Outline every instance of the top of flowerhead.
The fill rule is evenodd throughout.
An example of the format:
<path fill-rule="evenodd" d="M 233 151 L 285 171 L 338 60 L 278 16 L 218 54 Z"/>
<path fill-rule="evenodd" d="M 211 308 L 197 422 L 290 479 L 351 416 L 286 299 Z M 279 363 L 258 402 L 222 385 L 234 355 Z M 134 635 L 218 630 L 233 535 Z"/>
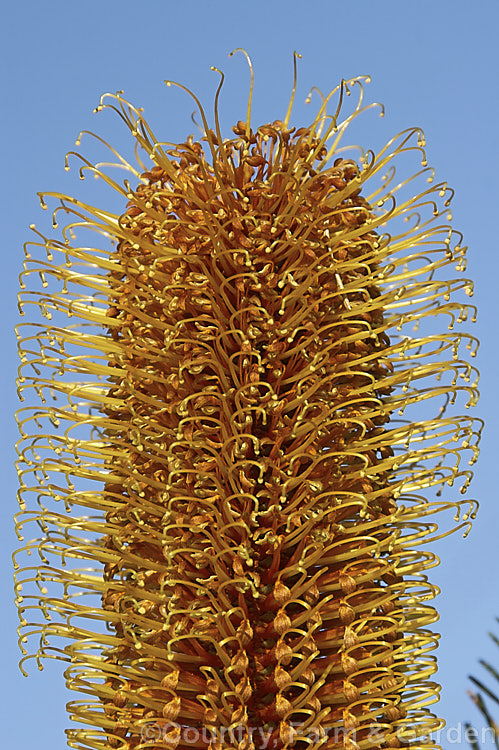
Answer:
<path fill-rule="evenodd" d="M 194 100 L 200 116 L 201 137 L 196 141 L 192 135 L 182 144 L 165 142 L 155 137 L 141 110 L 123 99 L 123 92 L 104 95 L 95 111 L 114 110 L 128 127 L 136 143 L 136 165 L 122 156 L 112 146 L 108 147 L 119 160 L 116 164 L 92 164 L 79 153 L 71 152 L 67 157 L 74 156 L 85 162 L 80 171 L 81 178 L 88 171 L 102 178 L 130 201 L 135 193 L 134 181 L 150 184 L 151 174 L 161 173 L 174 182 L 179 179 L 180 171 L 192 169 L 195 161 L 202 161 L 204 174 L 215 174 L 219 190 L 228 190 L 229 183 L 237 195 L 242 174 L 257 182 L 268 180 L 271 174 L 281 174 L 280 179 L 290 183 L 299 179 L 320 192 L 321 174 L 331 169 L 330 179 L 338 177 L 348 182 L 348 195 L 359 190 L 368 179 L 375 188 L 363 197 L 375 216 L 377 226 L 395 215 L 395 193 L 406 190 L 409 183 L 424 176 L 429 184 L 433 183 L 434 170 L 428 167 L 424 150 L 424 136 L 421 128 L 411 128 L 390 139 L 384 148 L 376 155 L 357 146 L 344 146 L 342 140 L 348 128 L 358 116 L 370 109 L 378 109 L 381 116 L 385 113 L 382 105 L 375 103 L 364 104 L 364 84 L 370 81 L 369 75 L 344 79 L 326 95 L 314 86 L 305 101 L 310 102 L 314 92 L 319 96 L 320 103 L 310 125 L 296 129 L 290 124 L 297 85 L 297 61 L 299 54 L 294 54 L 294 81 L 288 106 L 284 119 L 254 127 L 251 121 L 254 75 L 250 58 L 244 50 L 233 50 L 242 52 L 246 56 L 251 74 L 246 116 L 232 128 L 235 137 L 228 138 L 223 135 L 219 115 L 219 101 L 224 79 L 223 73 L 214 67 L 221 77 L 214 99 L 214 126 L 210 125 L 208 116 L 196 95 L 182 84 L 166 81 L 167 86 L 177 86 Z M 448 207 L 451 191 L 442 183 L 424 191 L 415 199 L 404 203 L 399 214 L 407 219 L 422 197 L 425 208 L 431 207 L 434 219 Z M 415 174 L 397 184 L 394 158 L 410 152 L 419 157 L 421 166 Z M 121 185 L 101 170 L 103 166 L 117 166 L 133 174 L 133 182 L 126 179 Z M 358 94 L 354 104 L 345 115 L 345 101 L 355 90 Z M 115 222 L 99 212 L 99 218 L 115 231 Z M 445 197 L 442 210 L 430 196 Z M 69 197 L 66 202 L 83 207 Z M 154 165 L 152 169 L 144 162 L 150 159 Z"/>
<path fill-rule="evenodd" d="M 40 193 L 43 207 L 45 195 L 59 199 L 62 205 L 55 209 L 53 223 L 56 228 L 58 211 L 74 215 L 105 236 L 137 244 L 125 218 L 141 213 L 146 223 L 155 222 L 161 239 L 164 222 L 178 220 L 178 213 L 161 218 L 154 207 L 166 197 L 157 193 L 166 190 L 177 201 L 192 202 L 184 223 L 194 232 L 193 216 L 208 209 L 213 218 L 217 213 L 221 230 L 234 231 L 223 211 L 251 214 L 264 220 L 270 219 L 269 231 L 274 234 L 285 213 L 288 231 L 293 232 L 292 219 L 300 211 L 313 229 L 303 210 L 307 201 L 316 206 L 321 224 L 328 216 L 332 224 L 340 218 L 342 242 L 364 241 L 369 236 L 377 264 L 385 265 L 377 280 L 382 283 L 404 263 L 408 249 L 415 264 L 421 245 L 428 259 L 428 273 L 433 274 L 446 263 L 453 263 L 460 272 L 466 267 L 461 235 L 441 220 L 451 218 L 448 209 L 452 194 L 446 183 L 434 184 L 434 170 L 428 167 L 424 150 L 424 134 L 420 128 L 410 128 L 391 138 L 378 153 L 342 143 L 344 136 L 357 117 L 374 107 L 383 115 L 383 107 L 376 103 L 364 104 L 364 84 L 371 80 L 366 76 L 343 80 L 326 95 L 314 87 L 305 101 L 310 102 L 313 91 L 319 95 L 320 103 L 308 126 L 296 128 L 290 124 L 297 83 L 296 64 L 299 54 L 294 56 L 294 81 L 288 108 L 283 119 L 257 126 L 252 125 L 253 68 L 245 51 L 251 74 L 246 119 L 237 121 L 231 138 L 223 136 L 219 114 L 219 100 L 224 78 L 222 72 L 214 103 L 213 125 L 196 95 L 181 84 L 174 84 L 193 98 L 199 111 L 201 136 L 196 140 L 191 134 L 183 143 L 165 142 L 155 136 L 141 109 L 129 104 L 121 92 L 104 94 L 96 111 L 113 110 L 129 129 L 135 143 L 135 159 L 127 159 L 99 136 L 84 130 L 76 140 L 79 146 L 83 134 L 95 137 L 98 142 L 107 146 L 116 160 L 93 163 L 79 152 L 70 152 L 65 160 L 68 169 L 70 156 L 84 162 L 79 174 L 82 179 L 89 173 L 101 178 L 129 203 L 124 217 L 60 193 Z M 419 163 L 414 173 L 398 179 L 396 163 L 401 155 L 415 157 Z M 432 305 L 438 305 L 438 297 L 448 292 L 432 280 Z M 126 170 L 130 176 L 121 182 L 110 175 L 110 166 Z M 162 253 L 174 257 L 181 253 L 181 249 L 162 245 Z M 70 242 L 73 224 L 65 229 L 65 246 Z M 345 102 L 354 92 L 353 104 L 345 113 Z M 459 286 L 471 293 L 471 284 L 463 280 Z M 265 252 L 272 253 L 272 244 L 266 243 Z M 335 231 L 326 221 L 325 232 Z M 140 242 L 147 243 L 147 231 Z M 344 223 L 351 225 L 347 233 Z"/>
<path fill-rule="evenodd" d="M 337 152 L 340 140 L 345 128 L 359 113 L 372 108 L 379 109 L 381 117 L 385 114 L 382 104 L 374 103 L 363 107 L 363 84 L 370 82 L 370 76 L 359 76 L 348 80 L 344 79 L 325 96 L 317 87 L 312 87 L 305 101 L 310 104 L 314 91 L 320 98 L 321 104 L 312 123 L 308 126 L 297 129 L 289 125 L 297 90 L 297 60 L 301 58 L 300 53 L 294 52 L 294 71 L 292 92 L 284 119 L 261 125 L 255 130 L 252 124 L 252 112 L 254 81 L 254 72 L 250 57 L 244 49 L 238 48 L 229 54 L 231 58 L 237 52 L 243 53 L 247 60 L 251 76 L 247 105 L 246 120 L 239 120 L 232 130 L 240 141 L 245 142 L 247 148 L 256 145 L 259 139 L 288 145 L 290 139 L 301 142 L 299 158 L 304 159 L 306 150 L 310 161 L 317 162 L 316 169 L 322 169 Z M 165 85 L 178 87 L 192 97 L 195 102 L 201 117 L 202 125 L 198 125 L 203 134 L 202 140 L 212 149 L 229 143 L 230 139 L 224 138 L 220 125 L 219 106 L 220 96 L 225 77 L 222 71 L 212 65 L 212 70 L 220 74 L 221 79 L 215 95 L 214 106 L 215 129 L 209 126 L 207 116 L 197 96 L 189 89 L 182 84 L 168 80 Z M 343 121 L 339 121 L 345 96 L 350 96 L 354 86 L 358 86 L 359 95 L 355 109 Z M 337 95 L 336 109 L 333 113 L 328 111 L 328 107 Z M 422 147 L 424 139 L 423 133 L 419 131 L 418 145 Z M 360 149 L 363 159 L 369 161 L 370 157 Z M 334 143 L 330 143 L 332 134 L 337 134 Z M 102 101 L 98 109 L 103 108 Z"/>

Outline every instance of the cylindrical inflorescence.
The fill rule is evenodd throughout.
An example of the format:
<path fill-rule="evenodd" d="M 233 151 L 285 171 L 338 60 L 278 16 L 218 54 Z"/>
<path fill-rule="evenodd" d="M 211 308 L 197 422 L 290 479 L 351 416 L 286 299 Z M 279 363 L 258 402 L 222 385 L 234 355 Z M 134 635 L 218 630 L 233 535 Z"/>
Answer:
<path fill-rule="evenodd" d="M 436 524 L 425 517 L 464 502 L 432 501 L 427 495 L 462 476 L 465 490 L 470 474 L 459 466 L 463 450 L 473 462 L 479 430 L 472 419 L 447 415 L 447 407 L 463 392 L 475 400 L 474 369 L 460 356 L 461 347 L 474 348 L 472 336 L 450 332 L 405 336 L 405 329 L 444 313 L 460 323 L 471 308 L 458 299 L 470 282 L 440 280 L 440 269 L 453 262 L 462 271 L 464 252 L 449 227 L 440 225 L 436 197 L 447 194 L 442 183 L 409 201 L 383 208 L 394 197 L 392 159 L 404 151 L 422 152 L 421 131 L 404 133 L 377 156 L 357 161 L 339 156 L 338 138 L 352 117 L 339 124 L 322 109 L 311 127 L 296 130 L 281 120 L 252 130 L 249 120 L 237 124 L 230 140 L 206 127 L 204 137 L 166 149 L 157 144 L 140 114 L 117 95 L 119 112 L 155 166 L 135 172 L 138 188 L 125 183 L 127 210 L 119 217 L 61 196 L 64 210 L 117 241 L 109 253 L 43 238 L 49 258 L 33 267 L 63 288 L 36 297 L 41 314 L 81 318 L 83 327 L 44 323 L 20 345 L 23 363 L 38 368 L 33 378 L 22 371 L 20 384 L 67 399 L 67 405 L 36 406 L 21 414 L 21 492 L 36 492 L 42 510 L 23 512 L 19 526 L 36 519 L 45 537 L 26 546 L 40 549 L 41 563 L 22 578 L 53 587 L 20 601 L 23 624 L 30 607 L 53 615 L 43 627 L 39 656 L 54 654 L 72 662 L 66 673 L 69 687 L 93 697 L 68 704 L 71 715 L 86 726 L 68 731 L 71 748 L 188 748 L 233 749 L 436 747 L 430 733 L 441 725 L 428 709 L 439 691 L 433 679 L 436 635 L 427 628 L 437 617 L 427 602 L 437 591 L 425 578 L 436 557 L 416 547 L 435 536 Z M 380 232 L 389 221 L 419 213 L 411 228 L 393 237 Z M 49 417 L 55 430 L 24 441 L 29 414 L 40 422 Z M 388 170 L 384 190 L 363 197 L 366 180 Z M 77 506 L 93 510 L 94 516 L 74 516 Z M 51 651 L 50 638 L 63 637 L 63 647 Z M 418 408 L 421 416 L 402 420 L 405 411 Z M 81 224 L 74 221 L 65 236 L 75 235 Z M 54 508 L 63 499 L 65 514 Z"/>

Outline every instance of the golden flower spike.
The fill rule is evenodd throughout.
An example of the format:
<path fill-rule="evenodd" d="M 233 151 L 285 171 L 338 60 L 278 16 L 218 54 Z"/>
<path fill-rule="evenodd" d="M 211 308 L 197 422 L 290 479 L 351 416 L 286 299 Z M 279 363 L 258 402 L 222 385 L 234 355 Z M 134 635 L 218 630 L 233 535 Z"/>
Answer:
<path fill-rule="evenodd" d="M 27 405 L 19 411 L 20 534 L 34 523 L 41 538 L 24 544 L 17 579 L 23 649 L 28 637 L 40 636 L 36 657 L 65 659 L 67 685 L 80 696 L 67 707 L 77 726 L 68 731 L 69 747 L 129 750 L 160 748 L 231 750 L 435 747 L 431 734 L 442 725 L 427 708 L 438 698 L 433 650 L 439 637 L 427 628 L 437 617 L 429 602 L 437 592 L 426 574 L 439 560 L 420 546 L 440 536 L 433 515 L 443 510 L 456 511 L 457 527 L 467 529 L 474 501 L 436 499 L 445 485 L 468 485 L 481 427 L 476 420 L 451 414 L 454 401 L 476 402 L 476 371 L 465 358 L 475 354 L 475 338 L 451 330 L 475 312 L 462 293 L 471 294 L 470 281 L 446 279 L 446 268 L 465 269 L 462 238 L 444 223 L 451 194 L 426 165 L 422 131 L 403 131 L 376 155 L 340 146 L 348 126 L 363 112 L 363 78 L 344 81 L 325 98 L 310 126 L 296 130 L 288 125 L 297 81 L 284 122 L 251 126 L 251 92 L 246 120 L 233 127 L 234 138 L 223 138 L 217 111 L 223 76 L 216 94 L 214 131 L 197 100 L 204 137 L 175 145 L 158 142 L 142 115 L 119 94 L 104 96 L 97 110 L 114 109 L 131 132 L 137 149 L 133 165 L 110 147 L 115 163 L 94 165 L 82 157 L 82 177 L 92 172 L 129 200 L 122 216 L 55 192 L 41 197 L 59 200 L 53 224 L 62 212 L 68 222 L 59 239 L 40 238 L 27 246 L 21 310 L 29 308 L 29 322 L 20 325 L 20 392 Z M 397 183 L 394 164 L 403 154 L 423 162 L 415 176 Z M 111 178 L 113 166 L 127 169 L 134 187 Z M 358 91 L 357 103 L 346 113 L 347 95 Z M 412 198 L 413 184 L 429 179 L 422 192 Z M 25 556 L 34 553 L 40 558 L 31 566 Z M 443 334 L 432 324 L 444 320 Z"/>

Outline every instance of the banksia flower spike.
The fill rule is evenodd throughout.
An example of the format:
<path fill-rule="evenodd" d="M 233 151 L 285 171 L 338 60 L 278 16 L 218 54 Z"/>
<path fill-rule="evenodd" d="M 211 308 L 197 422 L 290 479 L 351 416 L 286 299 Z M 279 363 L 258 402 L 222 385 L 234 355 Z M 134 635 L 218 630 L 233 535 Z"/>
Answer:
<path fill-rule="evenodd" d="M 66 684 L 80 695 L 67 708 L 77 725 L 68 731 L 69 747 L 94 749 L 199 748 L 223 749 L 436 747 L 430 736 L 441 724 L 428 709 L 437 699 L 434 650 L 438 636 L 428 628 L 437 618 L 429 602 L 437 592 L 426 576 L 438 558 L 420 546 L 440 535 L 433 515 L 451 508 L 459 528 L 467 529 L 475 502 L 437 497 L 455 482 L 466 491 L 481 427 L 474 419 L 453 414 L 453 403 L 474 404 L 476 372 L 466 358 L 475 354 L 476 339 L 452 328 L 475 314 L 464 295 L 472 293 L 469 280 L 447 280 L 445 270 L 466 268 L 461 237 L 446 224 L 451 191 L 426 167 L 423 132 L 412 128 L 391 139 L 377 155 L 347 149 L 343 143 L 349 124 L 365 110 L 362 77 L 343 82 L 324 98 L 308 128 L 290 126 L 295 86 L 285 119 L 257 127 L 251 122 L 251 92 L 246 119 L 237 123 L 229 139 L 221 134 L 216 93 L 214 129 L 196 98 L 203 135 L 175 145 L 158 141 L 139 111 L 118 94 L 104 96 L 97 110 L 114 110 L 129 130 L 137 148 L 130 162 L 111 148 L 115 165 L 128 170 L 128 179 L 118 183 L 110 166 L 82 160 L 82 176 L 92 172 L 123 196 L 121 216 L 58 193 L 43 194 L 41 203 L 55 198 L 54 226 L 62 212 L 69 220 L 58 240 L 42 236 L 27 245 L 20 306 L 35 311 L 20 327 L 20 392 L 27 401 L 19 413 L 20 537 L 33 522 L 42 538 L 24 543 L 17 580 L 23 652 L 28 638 L 41 636 L 36 656 L 67 660 Z M 395 165 L 402 154 L 418 160 L 417 175 L 395 180 Z M 412 185 L 428 178 L 422 193 L 412 198 Z M 357 93 L 357 103 L 345 113 L 346 95 Z M 25 565 L 25 554 L 38 553 L 39 561 Z"/>

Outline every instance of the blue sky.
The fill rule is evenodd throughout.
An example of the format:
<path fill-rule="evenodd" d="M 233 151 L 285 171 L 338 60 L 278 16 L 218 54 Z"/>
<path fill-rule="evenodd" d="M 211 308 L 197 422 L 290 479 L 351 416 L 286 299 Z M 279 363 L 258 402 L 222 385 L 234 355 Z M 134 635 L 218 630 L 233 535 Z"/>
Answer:
<path fill-rule="evenodd" d="M 1 541 L 4 610 L 2 620 L 5 719 L 2 726 L 6 748 L 53 750 L 65 748 L 66 696 L 60 666 L 52 663 L 40 674 L 33 664 L 28 681 L 17 670 L 16 620 L 10 578 L 10 552 L 15 545 L 10 518 L 16 508 L 13 460 L 16 352 L 12 328 L 16 319 L 16 286 L 29 224 L 42 220 L 36 192 L 43 189 L 75 192 L 80 188 L 76 175 L 64 172 L 64 157 L 81 129 L 97 130 L 119 145 L 124 142 L 124 130 L 116 119 L 91 114 L 103 92 L 123 89 L 128 99 L 145 108 L 146 116 L 163 140 L 181 139 L 193 130 L 190 116 L 193 106 L 185 96 L 164 86 L 164 78 L 178 80 L 193 89 L 209 107 L 218 81 L 210 66 L 222 67 L 228 77 L 222 108 L 226 130 L 238 119 L 244 119 L 248 73 L 242 57 L 227 59 L 233 47 L 247 48 L 255 68 L 255 123 L 283 117 L 291 89 L 293 49 L 301 53 L 296 113 L 307 115 L 303 102 L 312 84 L 329 91 L 343 77 L 371 74 L 373 80 L 366 92 L 369 101 L 383 101 L 387 111 L 381 127 L 372 115 L 355 134 L 366 148 L 412 125 L 422 126 L 426 133 L 428 161 L 456 191 L 453 207 L 453 225 L 462 232 L 469 247 L 468 275 L 475 280 L 480 317 L 472 332 L 480 338 L 481 400 L 477 413 L 488 421 L 471 495 L 480 501 L 480 513 L 466 541 L 457 534 L 437 545 L 443 564 L 431 577 L 443 590 L 436 604 L 442 618 L 436 628 L 442 634 L 439 678 L 444 687 L 439 712 L 452 725 L 477 716 L 466 694 L 468 672 L 478 673 L 478 657 L 489 657 L 499 665 L 499 653 L 486 636 L 499 612 L 497 536 L 499 521 L 495 471 L 497 466 L 495 423 L 498 419 L 497 376 L 498 285 L 497 180 L 498 161 L 497 36 L 499 3 L 495 0 L 470 3 L 446 0 L 410 2 L 310 2 L 306 9 L 302 2 L 204 2 L 193 0 L 187 4 L 150 0 L 141 6 L 127 0 L 23 2 L 5 8 L 2 45 L 4 117 L 2 121 L 3 293 L 0 299 L 4 354 L 1 368 L 4 451 Z"/>

